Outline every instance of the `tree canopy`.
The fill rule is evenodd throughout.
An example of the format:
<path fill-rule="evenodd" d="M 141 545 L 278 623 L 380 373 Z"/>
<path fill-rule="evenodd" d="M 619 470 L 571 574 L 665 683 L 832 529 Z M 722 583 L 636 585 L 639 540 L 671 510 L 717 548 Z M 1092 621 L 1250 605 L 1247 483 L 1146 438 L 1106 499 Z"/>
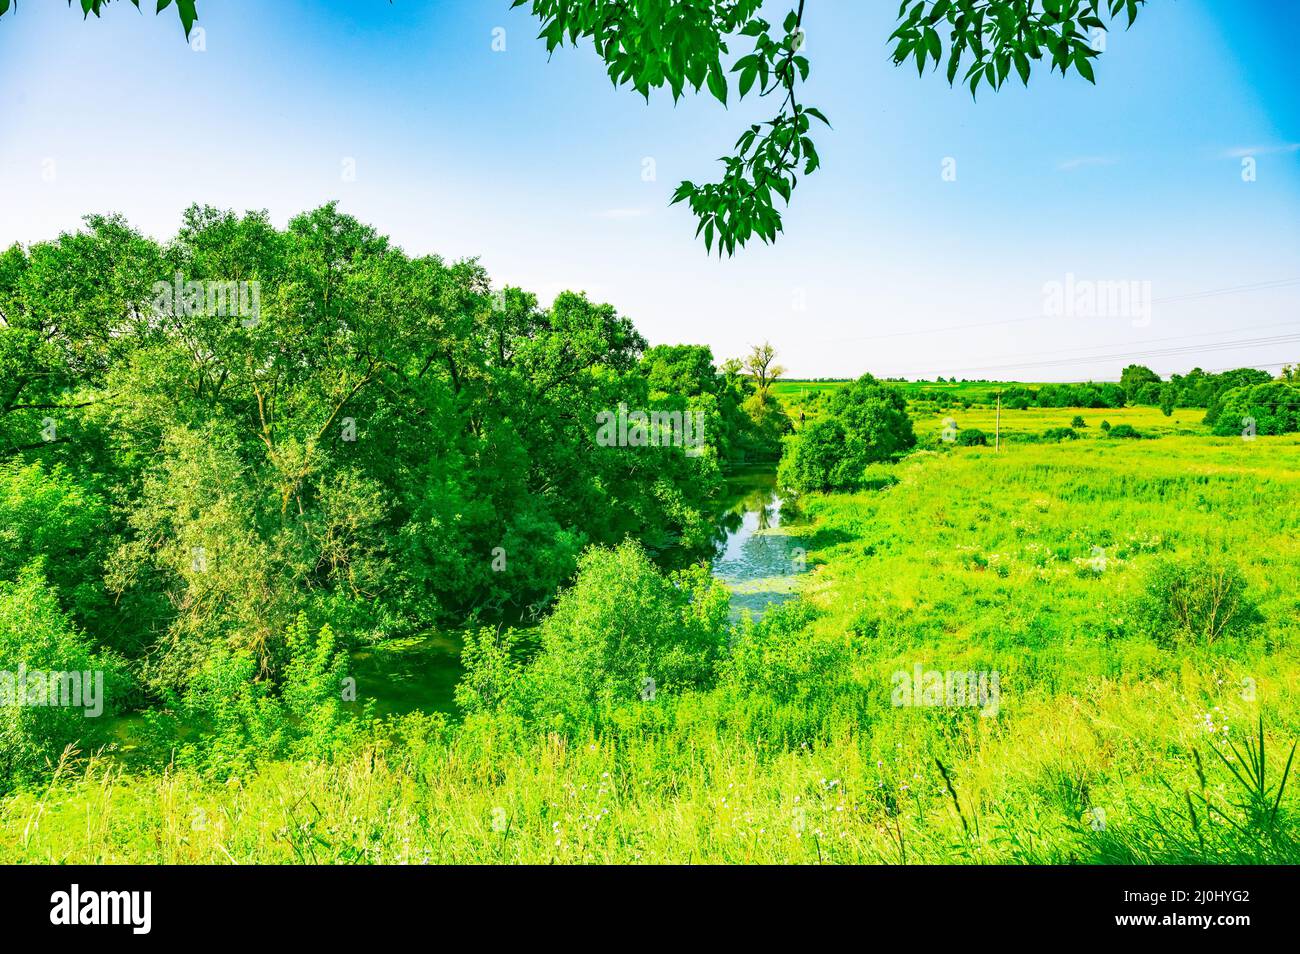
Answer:
<path fill-rule="evenodd" d="M 573 572 L 583 547 L 635 537 L 666 563 L 683 564 L 709 551 L 717 531 L 710 518 L 723 464 L 779 454 L 779 436 L 744 412 L 754 383 L 718 369 L 707 346 L 649 348 L 629 319 L 577 292 L 560 293 L 548 308 L 517 287 L 494 290 L 478 262 L 411 256 L 332 204 L 298 215 L 280 230 L 265 215 L 191 206 L 173 240 L 159 245 L 116 216 L 89 216 L 82 230 L 0 253 L 0 581 L 49 586 L 71 625 L 96 635 L 96 648 L 122 654 L 153 686 L 185 683 L 221 645 L 272 666 L 281 640 L 300 613 L 361 639 L 404 634 L 476 613 L 501 618 L 539 610 Z M 680 426 L 689 415 L 695 440 L 638 440 L 636 436 Z M 618 446 L 601 445 L 598 420 L 622 412 Z"/>
<path fill-rule="evenodd" d="M 895 460 L 916 445 L 916 439 L 906 400 L 897 388 L 866 374 L 832 393 L 825 416 L 788 437 L 786 452 L 782 458 L 778 478 L 780 485 L 800 492 L 858 488 L 866 482 L 870 465 Z"/>

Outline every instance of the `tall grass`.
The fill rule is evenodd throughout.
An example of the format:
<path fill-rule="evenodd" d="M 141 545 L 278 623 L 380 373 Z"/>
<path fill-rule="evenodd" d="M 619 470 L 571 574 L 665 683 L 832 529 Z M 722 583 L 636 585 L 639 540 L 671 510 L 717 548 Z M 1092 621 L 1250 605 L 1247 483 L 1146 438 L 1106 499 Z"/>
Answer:
<path fill-rule="evenodd" d="M 417 715 L 389 721 L 333 761 L 272 762 L 221 784 L 184 770 L 132 773 L 110 758 L 69 756 L 50 783 L 0 802 L 0 862 L 163 863 L 654 863 L 1089 863 L 1298 862 L 1300 805 L 1290 765 L 1300 728 L 1296 579 L 1300 579 L 1300 441 L 1288 437 L 1244 441 L 1169 434 L 1156 441 L 1031 444 L 922 452 L 898 467 L 898 483 L 876 492 L 801 500 L 811 522 L 790 528 L 811 558 L 802 602 L 773 612 L 768 649 L 732 662 L 714 688 L 628 705 L 588 732 L 563 737 L 487 712 L 455 725 Z M 1138 627 L 1132 609 L 1158 562 L 1209 554 L 1234 560 L 1261 619 L 1248 630 L 1206 645 L 1159 642 Z M 1002 697 L 995 718 L 956 706 L 898 708 L 891 703 L 891 673 L 924 669 L 999 671 Z"/>

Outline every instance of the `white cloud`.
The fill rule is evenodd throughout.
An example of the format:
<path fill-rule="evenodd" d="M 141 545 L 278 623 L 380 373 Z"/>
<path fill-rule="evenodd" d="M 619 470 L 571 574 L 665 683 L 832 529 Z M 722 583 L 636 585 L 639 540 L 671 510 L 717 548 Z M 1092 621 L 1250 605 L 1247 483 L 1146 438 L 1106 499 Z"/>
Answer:
<path fill-rule="evenodd" d="M 1237 147 L 1225 151 L 1224 158 L 1241 158 L 1282 153 L 1291 153 L 1300 151 L 1300 143 L 1289 143 L 1279 145 L 1247 147 Z"/>

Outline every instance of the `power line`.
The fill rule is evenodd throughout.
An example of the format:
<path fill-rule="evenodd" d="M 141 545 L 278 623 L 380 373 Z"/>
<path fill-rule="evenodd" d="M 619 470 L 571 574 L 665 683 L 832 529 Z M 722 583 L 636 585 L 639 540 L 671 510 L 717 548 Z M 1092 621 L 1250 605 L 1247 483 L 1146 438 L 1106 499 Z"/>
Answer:
<path fill-rule="evenodd" d="M 1261 363 L 1242 366 L 1233 366 L 1206 370 L 1207 375 L 1245 368 L 1260 370 L 1268 368 L 1283 368 L 1300 364 L 1300 361 L 1282 361 L 1284 362 Z"/>
<path fill-rule="evenodd" d="M 1020 324 L 1046 320 L 1060 320 L 1059 316 L 1037 315 L 1031 317 L 955 325 L 921 330 L 905 331 L 876 335 L 811 340 L 807 344 L 822 344 L 880 340 L 979 329 L 1005 325 Z M 1169 304 L 1196 301 L 1217 297 L 1300 285 L 1300 277 L 1294 277 L 1207 290 L 1152 300 L 1151 304 Z"/>
<path fill-rule="evenodd" d="M 1145 351 L 1083 356 L 1077 358 L 980 366 L 950 369 L 949 373 L 1012 370 L 1024 368 L 1058 367 L 1090 363 L 1097 361 L 1113 361 L 1174 356 L 1197 353 L 1201 351 L 1229 350 L 1239 348 L 1288 344 L 1300 342 L 1300 333 L 1270 337 Z M 922 372 L 907 372 L 913 374 Z"/>
<path fill-rule="evenodd" d="M 1140 340 L 1132 342 L 1116 342 L 1114 346 L 1119 347 L 1130 345 L 1136 346 L 1171 341 L 1181 341 L 1193 338 L 1207 337 L 1230 333 L 1225 331 L 1207 332 Z M 1075 354 L 1081 351 L 1105 347 L 1105 345 L 1097 344 L 1049 351 L 1027 353 L 1021 357 L 1028 358 L 1044 357 L 1054 355 Z M 1282 322 L 1277 322 L 1234 329 L 1234 332 L 1254 331 L 1286 326 L 1292 326 L 1300 323 L 1300 319 L 1293 319 Z"/>

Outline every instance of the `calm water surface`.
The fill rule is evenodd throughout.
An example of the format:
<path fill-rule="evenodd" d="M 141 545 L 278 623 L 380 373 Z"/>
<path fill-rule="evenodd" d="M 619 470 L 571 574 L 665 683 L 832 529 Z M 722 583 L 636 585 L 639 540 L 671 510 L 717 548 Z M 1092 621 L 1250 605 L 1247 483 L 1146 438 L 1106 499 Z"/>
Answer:
<path fill-rule="evenodd" d="M 738 620 L 747 609 L 757 618 L 770 606 L 785 602 L 794 596 L 795 580 L 804 566 L 804 552 L 796 539 L 782 531 L 801 519 L 795 508 L 778 496 L 774 470 L 762 469 L 742 472 L 728 479 L 728 507 L 719 519 L 719 528 L 725 535 L 718 544 L 713 561 L 713 574 L 732 591 L 732 617 Z"/>

